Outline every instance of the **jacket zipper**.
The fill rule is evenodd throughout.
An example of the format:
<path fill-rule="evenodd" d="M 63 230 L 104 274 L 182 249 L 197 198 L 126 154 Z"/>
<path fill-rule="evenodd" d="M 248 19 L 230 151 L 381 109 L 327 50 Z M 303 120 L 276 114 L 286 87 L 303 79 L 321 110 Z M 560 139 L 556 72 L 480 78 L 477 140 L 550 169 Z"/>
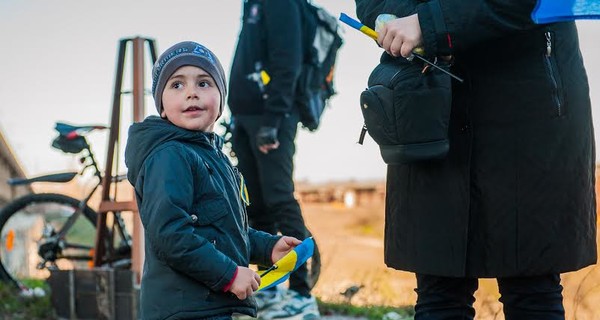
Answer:
<path fill-rule="evenodd" d="M 244 193 L 245 184 L 246 183 L 242 184 L 242 176 L 237 167 L 232 167 L 233 170 L 238 184 L 239 199 L 238 200 L 240 204 L 241 210 L 242 208 L 241 216 L 243 224 L 246 229 L 248 229 L 248 222 L 247 211 L 246 206 L 248 205 L 244 199 L 242 197 L 244 196 L 243 191 Z"/>
<path fill-rule="evenodd" d="M 558 116 L 562 116 L 562 104 L 559 95 L 559 87 L 556 75 L 556 71 L 553 64 L 552 47 L 552 35 L 550 31 L 545 32 L 546 44 L 546 51 L 544 60 L 547 68 L 551 83 L 552 87 L 552 96 L 557 108 Z"/>
<path fill-rule="evenodd" d="M 215 139 L 216 133 L 210 133 L 210 144 L 213 149 L 218 157 L 223 159 L 226 163 L 229 172 L 232 176 L 234 181 L 238 187 L 237 190 L 238 193 L 237 198 L 238 203 L 242 209 L 241 215 L 242 223 L 247 230 L 249 226 L 246 208 L 246 204 L 242 198 L 241 191 L 242 183 L 241 174 L 237 168 L 232 165 L 227 157 L 216 145 Z"/>
<path fill-rule="evenodd" d="M 209 135 L 210 137 L 209 142 L 210 140 L 210 144 L 213 149 L 218 157 L 221 157 L 220 150 L 217 148 L 215 140 L 215 133 L 210 133 Z"/>

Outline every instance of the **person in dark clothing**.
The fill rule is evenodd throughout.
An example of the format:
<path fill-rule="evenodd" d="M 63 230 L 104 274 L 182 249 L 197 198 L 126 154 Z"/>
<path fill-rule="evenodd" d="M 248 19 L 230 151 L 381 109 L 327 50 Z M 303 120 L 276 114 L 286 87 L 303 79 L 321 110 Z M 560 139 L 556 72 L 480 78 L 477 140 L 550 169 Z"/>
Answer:
<path fill-rule="evenodd" d="M 246 178 L 251 204 L 248 208 L 250 223 L 254 228 L 271 233 L 280 232 L 301 239 L 307 238 L 307 232 L 299 204 L 294 196 L 293 161 L 295 150 L 295 140 L 299 119 L 298 109 L 294 101 L 297 80 L 300 74 L 303 56 L 302 41 L 301 2 L 306 0 L 250 0 L 244 2 L 242 25 L 230 73 L 230 93 L 228 103 L 233 118 L 232 139 L 232 148 L 238 160 L 238 167 Z M 291 275 L 287 295 L 283 298 L 280 291 L 275 290 L 257 295 L 260 317 L 264 319 L 289 317 L 303 314 L 305 319 L 319 317 L 315 298 L 311 295 L 307 267 L 303 265 Z"/>
<path fill-rule="evenodd" d="M 261 282 L 258 274 L 248 267 L 250 262 L 269 264 L 279 259 L 301 242 L 294 237 L 276 236 L 249 228 L 246 215 L 243 179 L 221 150 L 224 141 L 213 132 L 214 124 L 222 112 L 226 93 L 225 76 L 217 57 L 208 49 L 198 43 L 187 41 L 176 44 L 165 51 L 156 62 L 153 69 L 153 92 L 159 117 L 153 115 L 130 127 L 125 156 L 129 180 L 135 188 L 135 193 L 145 237 L 145 258 L 141 289 L 141 319 L 231 319 L 233 312 L 256 316 L 256 305 L 252 295 Z"/>
<path fill-rule="evenodd" d="M 559 273 L 577 270 L 597 262 L 596 235 L 594 137 L 587 77 L 579 47 L 576 25 L 572 22 L 535 25 L 530 18 L 536 0 L 473 0 L 392 1 L 356 0 L 358 17 L 366 25 L 374 27 L 379 14 L 392 14 L 399 18 L 387 22 L 378 31 L 378 42 L 388 55 L 408 57 L 415 48 L 423 47 L 426 54 L 453 59 L 452 71 L 464 79 L 464 84 L 454 81 L 449 132 L 450 148 L 446 159 L 388 166 L 387 181 L 385 243 L 385 262 L 390 267 L 416 273 L 418 294 L 415 319 L 474 319 L 473 294 L 478 288 L 478 278 L 497 278 L 506 319 L 565 319 Z"/>

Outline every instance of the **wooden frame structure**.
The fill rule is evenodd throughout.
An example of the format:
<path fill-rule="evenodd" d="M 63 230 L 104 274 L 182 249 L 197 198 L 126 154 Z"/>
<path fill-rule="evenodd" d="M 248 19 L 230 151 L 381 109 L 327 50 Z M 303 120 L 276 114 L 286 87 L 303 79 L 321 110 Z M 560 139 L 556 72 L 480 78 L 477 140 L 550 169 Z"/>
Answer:
<path fill-rule="evenodd" d="M 121 97 L 123 93 L 123 80 L 125 61 L 128 45 L 131 44 L 133 59 L 133 85 L 132 89 L 133 107 L 133 122 L 141 122 L 145 116 L 145 105 L 144 70 L 145 46 L 146 44 L 153 64 L 157 58 L 154 39 L 136 37 L 134 38 L 124 38 L 119 41 L 119 47 L 113 98 L 110 128 L 104 177 L 102 184 L 102 191 L 101 200 L 98 211 L 97 230 L 93 262 L 95 267 L 99 267 L 107 263 L 107 254 L 113 247 L 106 245 L 110 242 L 107 223 L 107 216 L 111 213 L 128 211 L 133 213 L 132 252 L 132 261 L 131 270 L 136 274 L 138 282 L 141 274 L 144 255 L 143 238 L 143 232 L 132 187 L 128 186 L 131 190 L 131 198 L 125 201 L 116 201 L 116 181 L 115 176 L 119 173 L 114 173 L 115 163 L 119 152 L 118 148 L 122 102 Z M 112 191 L 114 195 L 110 196 Z"/>

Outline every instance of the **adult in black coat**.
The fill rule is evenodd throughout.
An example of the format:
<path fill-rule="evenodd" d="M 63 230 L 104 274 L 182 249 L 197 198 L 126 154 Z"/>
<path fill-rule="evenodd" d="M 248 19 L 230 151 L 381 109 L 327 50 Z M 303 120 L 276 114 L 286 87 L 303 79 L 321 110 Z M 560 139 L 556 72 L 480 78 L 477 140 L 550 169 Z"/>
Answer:
<path fill-rule="evenodd" d="M 238 160 L 238 168 L 244 176 L 248 188 L 250 205 L 247 209 L 251 228 L 274 234 L 281 233 L 304 240 L 308 235 L 300 206 L 294 195 L 293 173 L 296 137 L 299 119 L 299 112 L 295 102 L 296 86 L 303 62 L 302 37 L 302 2 L 307 0 L 245 0 L 243 8 L 242 24 L 231 68 L 228 105 L 232 115 L 232 148 Z M 306 263 L 291 274 L 286 299 L 282 297 L 280 290 L 262 291 L 255 295 L 259 306 L 259 317 L 263 319 L 297 317 L 319 317 L 316 299 L 311 293 L 311 286 Z"/>
<path fill-rule="evenodd" d="M 594 183 L 595 151 L 588 82 L 579 47 L 576 26 L 571 22 L 537 25 L 530 18 L 536 0 L 435 0 L 426 2 L 411 0 L 356 0 L 358 18 L 368 26 L 374 27 L 377 15 L 387 13 L 402 17 L 388 22 L 378 31 L 379 43 L 389 55 L 407 57 L 415 47 L 423 46 L 427 54 L 454 57 L 452 71 L 465 79 L 464 83 L 454 82 L 449 132 L 450 150 L 445 160 L 388 166 L 385 238 L 385 261 L 390 267 L 417 273 L 417 297 L 416 319 L 470 319 L 474 318 L 473 295 L 480 277 L 498 278 L 506 319 L 564 319 L 559 273 L 577 270 L 596 262 L 596 221 Z"/>

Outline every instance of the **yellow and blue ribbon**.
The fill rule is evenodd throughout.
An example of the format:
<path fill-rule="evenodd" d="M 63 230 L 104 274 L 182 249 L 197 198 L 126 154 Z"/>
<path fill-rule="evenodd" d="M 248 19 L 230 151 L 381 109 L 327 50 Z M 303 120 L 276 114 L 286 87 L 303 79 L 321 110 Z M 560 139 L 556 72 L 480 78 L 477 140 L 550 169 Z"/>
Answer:
<path fill-rule="evenodd" d="M 354 19 L 344 13 L 340 13 L 340 15 L 339 20 L 343 22 L 353 28 L 359 31 L 375 40 L 377 40 L 378 36 L 377 32 L 369 27 Z"/>
<path fill-rule="evenodd" d="M 260 275 L 261 279 L 261 283 L 257 291 L 268 289 L 285 281 L 289 278 L 290 273 L 294 271 L 308 260 L 314 254 L 314 241 L 312 237 L 309 237 L 283 257 L 266 270 Z"/>

